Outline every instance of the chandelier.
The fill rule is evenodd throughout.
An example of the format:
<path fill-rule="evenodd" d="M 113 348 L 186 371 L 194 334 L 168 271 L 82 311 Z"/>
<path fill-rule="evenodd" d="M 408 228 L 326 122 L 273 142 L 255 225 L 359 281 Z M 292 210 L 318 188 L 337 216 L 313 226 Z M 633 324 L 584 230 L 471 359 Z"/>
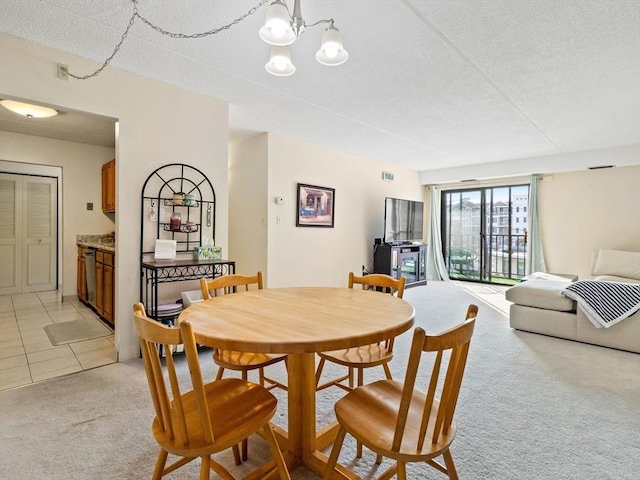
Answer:
<path fill-rule="evenodd" d="M 322 36 L 320 48 L 316 54 L 316 58 L 322 65 L 335 66 L 344 63 L 349 56 L 343 46 L 341 33 L 334 25 L 334 19 L 323 20 L 307 25 L 301 15 L 300 0 L 295 0 L 293 14 L 291 14 L 284 0 L 275 0 L 269 7 L 266 17 L 265 25 L 260 29 L 259 34 L 264 41 L 272 46 L 270 60 L 265 66 L 266 70 L 270 73 L 277 76 L 288 76 L 293 74 L 296 69 L 292 62 L 288 46 L 295 42 L 306 29 L 322 24 L 330 24 Z"/>
<path fill-rule="evenodd" d="M 334 27 L 334 19 L 321 20 L 309 25 L 306 24 L 300 13 L 300 0 L 295 0 L 293 14 L 290 13 L 286 3 L 282 0 L 275 0 L 269 7 L 265 24 L 260 30 L 260 37 L 266 42 L 272 45 L 270 61 L 265 65 L 266 70 L 272 74 L 280 76 L 292 75 L 296 70 L 291 61 L 288 45 L 292 44 L 307 29 L 324 23 L 329 24 L 322 37 L 321 46 L 316 55 L 316 59 L 322 64 L 331 66 L 343 64 L 347 60 L 348 55 L 342 44 L 342 37 L 338 29 Z M 132 15 L 119 41 L 111 54 L 98 69 L 88 75 L 78 75 L 71 73 L 66 65 L 58 64 L 58 78 L 65 79 L 71 77 L 78 80 L 84 80 L 95 77 L 101 73 L 110 63 L 118 52 L 128 35 L 132 26 L 137 19 L 160 34 L 173 38 L 182 39 L 200 38 L 217 34 L 234 26 L 253 14 L 269 0 L 262 0 L 244 14 L 229 23 L 205 32 L 187 34 L 168 31 L 154 24 L 138 12 L 138 0 L 131 0 L 132 8 Z"/>

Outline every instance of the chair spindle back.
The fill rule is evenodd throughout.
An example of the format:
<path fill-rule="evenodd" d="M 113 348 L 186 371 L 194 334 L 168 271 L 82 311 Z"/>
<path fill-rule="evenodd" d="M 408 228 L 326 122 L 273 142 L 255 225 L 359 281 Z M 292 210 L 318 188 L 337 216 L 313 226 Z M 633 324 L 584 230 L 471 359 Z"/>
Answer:
<path fill-rule="evenodd" d="M 369 288 L 393 295 L 395 294 L 398 298 L 402 298 L 405 288 L 406 278 L 404 277 L 397 279 L 385 274 L 370 274 L 362 276 L 357 276 L 352 272 L 350 271 L 348 287 L 353 289 L 355 285 L 361 285 L 363 289 Z"/>
<path fill-rule="evenodd" d="M 429 431 L 431 444 L 436 444 L 441 436 L 446 436 L 453 421 L 455 410 L 465 368 L 470 342 L 473 332 L 478 309 L 476 305 L 470 305 L 464 322 L 446 331 L 436 335 L 427 335 L 421 327 L 417 327 L 414 331 L 398 418 L 392 449 L 398 452 L 402 441 L 421 360 L 424 352 L 435 352 L 435 359 L 426 393 L 426 400 L 417 442 L 418 451 L 422 449 Z M 445 365 L 446 369 L 444 380 L 439 387 L 439 380 Z M 437 413 L 434 418 L 431 414 L 433 405 L 437 405 Z M 449 352 L 448 361 L 443 362 L 445 352 Z"/>
<path fill-rule="evenodd" d="M 246 275 L 230 274 L 217 277 L 210 280 L 201 277 L 200 282 L 203 298 L 206 300 L 216 296 L 234 293 L 241 291 L 246 291 L 250 290 L 250 286 L 255 285 L 259 290 L 263 289 L 263 277 L 262 272 L 258 271 L 256 275 L 250 276 Z"/>
<path fill-rule="evenodd" d="M 185 446 L 189 443 L 189 432 L 176 369 L 172 354 L 177 346 L 183 344 L 186 351 L 190 351 L 192 357 L 194 352 L 197 360 L 197 350 L 191 329 L 185 331 L 192 334 L 185 340 L 180 328 L 176 327 L 169 327 L 147 317 L 144 307 L 141 303 L 135 303 L 134 308 L 134 322 L 138 335 L 151 396 L 155 411 L 158 426 L 171 440 L 181 440 Z M 189 366 L 191 373 L 192 388 L 196 391 L 196 396 L 200 412 L 203 436 L 209 441 L 213 441 L 213 436 L 206 406 L 206 399 L 199 365 L 195 368 L 190 359 Z M 166 375 L 163 369 L 160 351 L 165 351 L 164 359 Z M 204 418 L 201 405 L 204 405 L 204 409 L 207 414 Z M 169 385 L 165 382 L 168 377 Z"/>
<path fill-rule="evenodd" d="M 397 296 L 397 297 L 402 299 L 405 287 L 406 279 L 404 276 L 397 279 L 385 274 L 370 274 L 362 276 L 356 276 L 353 272 L 349 272 L 349 279 L 348 288 L 354 288 L 354 285 L 361 285 L 362 289 L 366 289 L 368 288 L 388 294 Z M 388 352 L 393 350 L 395 338 L 385 340 L 385 346 Z"/>

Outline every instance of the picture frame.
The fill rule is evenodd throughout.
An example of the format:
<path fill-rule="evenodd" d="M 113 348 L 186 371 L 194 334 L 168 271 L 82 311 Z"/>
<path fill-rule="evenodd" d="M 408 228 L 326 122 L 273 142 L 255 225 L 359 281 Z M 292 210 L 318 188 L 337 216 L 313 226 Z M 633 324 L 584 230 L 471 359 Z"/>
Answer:
<path fill-rule="evenodd" d="M 296 210 L 297 208 L 296 223 L 296 227 L 319 227 L 334 228 L 335 206 L 335 189 L 326 187 L 297 183 L 297 197 Z"/>

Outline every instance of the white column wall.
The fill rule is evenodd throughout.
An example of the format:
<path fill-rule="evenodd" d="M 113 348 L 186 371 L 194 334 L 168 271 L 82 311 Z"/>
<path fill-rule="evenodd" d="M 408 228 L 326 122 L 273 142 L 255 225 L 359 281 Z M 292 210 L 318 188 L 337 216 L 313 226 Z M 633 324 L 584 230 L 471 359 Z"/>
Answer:
<path fill-rule="evenodd" d="M 225 258 L 233 259 L 236 263 L 236 273 L 250 275 L 262 270 L 267 284 L 267 252 L 268 248 L 267 233 L 267 226 L 268 204 L 271 199 L 267 198 L 267 173 L 268 169 L 267 142 L 268 138 L 267 134 L 262 134 L 230 146 L 229 177 L 229 252 L 222 252 Z"/>

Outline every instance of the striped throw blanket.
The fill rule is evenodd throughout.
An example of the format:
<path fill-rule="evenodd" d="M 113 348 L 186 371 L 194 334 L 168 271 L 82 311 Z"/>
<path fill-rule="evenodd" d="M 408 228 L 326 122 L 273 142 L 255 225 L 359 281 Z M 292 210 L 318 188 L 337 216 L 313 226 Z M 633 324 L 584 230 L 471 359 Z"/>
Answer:
<path fill-rule="evenodd" d="M 591 280 L 583 280 L 572 283 L 561 291 L 561 295 L 575 300 L 590 321 L 598 328 L 612 326 L 640 310 L 640 284 Z"/>

